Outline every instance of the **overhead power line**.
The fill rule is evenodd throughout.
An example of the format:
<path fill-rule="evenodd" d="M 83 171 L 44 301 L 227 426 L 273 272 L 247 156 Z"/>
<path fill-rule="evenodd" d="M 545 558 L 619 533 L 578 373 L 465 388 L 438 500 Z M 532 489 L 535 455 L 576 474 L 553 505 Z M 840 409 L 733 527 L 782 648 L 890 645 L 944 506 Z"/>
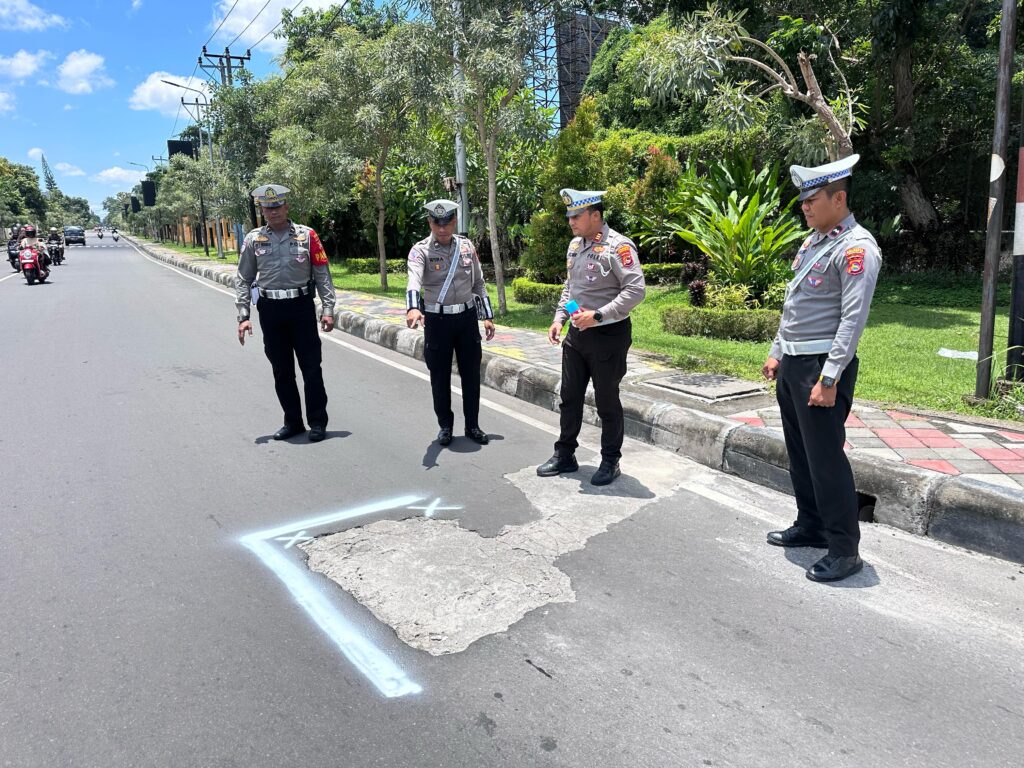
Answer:
<path fill-rule="evenodd" d="M 177 111 L 174 125 L 170 136 L 172 137 L 176 135 L 175 133 L 178 120 L 180 119 L 180 113 L 183 105 L 179 102 L 178 110 Z M 191 86 L 192 81 L 199 66 L 199 61 L 197 58 L 197 62 L 192 74 L 188 77 L 188 85 Z"/>
<path fill-rule="evenodd" d="M 231 14 L 237 5 L 240 0 L 235 0 L 231 7 L 227 13 L 221 20 L 217 27 L 211 35 L 209 39 L 204 43 L 204 47 L 209 44 L 211 40 L 215 37 L 227 19 Z"/>
<path fill-rule="evenodd" d="M 231 42 L 227 47 L 230 48 L 252 25 L 260 16 L 270 3 L 272 0 L 266 0 L 266 1 L 259 11 L 253 18 Z"/>
<path fill-rule="evenodd" d="M 283 22 L 283 16 L 282 19 L 258 41 L 251 48 L 256 48 L 268 37 L 280 27 Z M 306 0 L 299 0 L 290 10 L 291 14 Z M 345 2 L 341 5 L 347 4 Z"/>

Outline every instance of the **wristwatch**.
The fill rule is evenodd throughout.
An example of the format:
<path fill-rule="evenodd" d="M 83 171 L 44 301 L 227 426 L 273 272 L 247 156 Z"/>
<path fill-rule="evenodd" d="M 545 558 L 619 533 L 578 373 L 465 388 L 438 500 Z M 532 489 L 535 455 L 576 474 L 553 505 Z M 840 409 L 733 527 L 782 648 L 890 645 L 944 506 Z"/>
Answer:
<path fill-rule="evenodd" d="M 603 321 L 603 313 L 599 310 L 595 310 L 593 314 L 594 320 L 599 323 Z"/>
<path fill-rule="evenodd" d="M 836 380 L 834 377 L 824 376 L 820 376 L 820 382 L 824 388 L 832 388 L 836 385 Z"/>

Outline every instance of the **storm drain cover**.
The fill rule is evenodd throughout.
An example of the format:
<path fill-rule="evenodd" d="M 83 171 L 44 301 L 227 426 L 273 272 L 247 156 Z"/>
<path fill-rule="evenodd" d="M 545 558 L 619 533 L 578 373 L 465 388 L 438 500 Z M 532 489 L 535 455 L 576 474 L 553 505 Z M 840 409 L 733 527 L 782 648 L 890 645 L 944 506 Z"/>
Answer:
<path fill-rule="evenodd" d="M 672 392 L 706 402 L 714 402 L 736 399 L 764 394 L 765 390 L 762 384 L 720 374 L 700 373 L 682 373 L 643 380 L 643 385 Z"/>

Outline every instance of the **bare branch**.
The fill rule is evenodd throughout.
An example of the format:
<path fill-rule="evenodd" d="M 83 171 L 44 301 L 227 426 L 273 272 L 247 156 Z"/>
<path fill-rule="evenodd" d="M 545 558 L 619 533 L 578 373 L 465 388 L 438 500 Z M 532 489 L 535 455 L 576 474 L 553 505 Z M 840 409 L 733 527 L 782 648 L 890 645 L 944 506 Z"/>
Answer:
<path fill-rule="evenodd" d="M 798 87 L 788 82 L 783 76 L 766 64 L 760 61 L 750 57 L 731 55 L 727 54 L 725 58 L 730 61 L 746 63 L 756 67 L 768 74 L 772 79 L 776 81 L 783 90 L 788 94 L 792 91 L 799 91 Z"/>
<path fill-rule="evenodd" d="M 799 86 L 793 73 L 783 58 L 769 46 L 761 41 L 751 37 L 741 36 L 736 38 L 742 42 L 750 44 L 760 48 L 769 54 L 781 66 L 793 88 L 798 90 Z"/>

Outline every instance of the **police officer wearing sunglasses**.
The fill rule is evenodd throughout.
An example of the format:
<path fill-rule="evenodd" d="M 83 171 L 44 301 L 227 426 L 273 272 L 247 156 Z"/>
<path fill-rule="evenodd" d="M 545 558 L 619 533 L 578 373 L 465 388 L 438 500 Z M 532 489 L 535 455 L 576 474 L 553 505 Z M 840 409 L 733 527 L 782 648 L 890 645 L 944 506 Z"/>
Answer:
<path fill-rule="evenodd" d="M 407 324 L 409 328 L 424 327 L 424 356 L 430 375 L 434 410 L 440 427 L 437 440 L 443 446 L 448 446 L 453 440 L 454 416 L 451 406 L 451 372 L 453 351 L 457 361 L 462 388 L 465 435 L 479 444 L 486 445 L 490 438 L 479 426 L 481 343 L 478 320 L 482 318 L 487 341 L 494 337 L 493 311 L 487 294 L 481 266 L 475 248 L 469 239 L 455 234 L 457 203 L 441 199 L 425 204 L 431 235 L 415 244 L 408 255 Z"/>

